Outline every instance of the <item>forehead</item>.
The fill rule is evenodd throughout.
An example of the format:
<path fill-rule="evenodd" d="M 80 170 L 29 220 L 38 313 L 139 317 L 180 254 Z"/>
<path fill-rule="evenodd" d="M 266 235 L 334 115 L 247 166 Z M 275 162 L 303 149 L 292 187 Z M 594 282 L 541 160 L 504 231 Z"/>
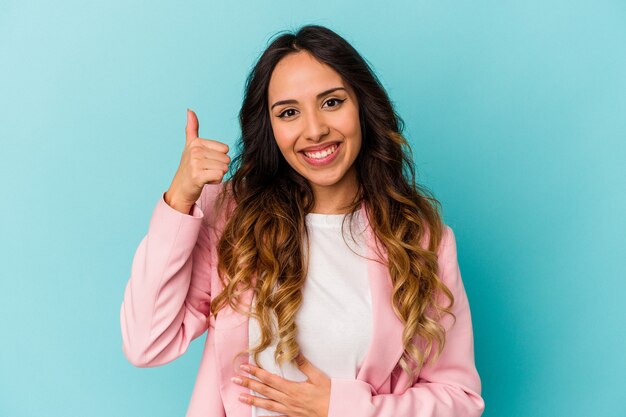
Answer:
<path fill-rule="evenodd" d="M 268 90 L 268 100 L 273 101 L 278 100 L 314 96 L 324 90 L 334 87 L 342 86 L 349 89 L 340 76 L 333 68 L 319 61 L 309 53 L 305 51 L 295 53 L 291 53 L 280 60 L 275 67 L 270 79 Z"/>

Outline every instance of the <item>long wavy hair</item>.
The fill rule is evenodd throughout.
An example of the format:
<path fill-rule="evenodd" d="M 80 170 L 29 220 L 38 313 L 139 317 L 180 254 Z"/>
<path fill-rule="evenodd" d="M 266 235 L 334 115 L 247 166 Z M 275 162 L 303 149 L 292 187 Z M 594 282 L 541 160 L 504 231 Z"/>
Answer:
<path fill-rule="evenodd" d="M 218 198 L 219 206 L 226 200 L 233 202 L 223 214 L 228 217 L 217 246 L 218 272 L 224 289 L 211 301 L 211 313 L 215 317 L 228 304 L 233 310 L 257 318 L 261 331 L 260 344 L 246 350 L 258 363 L 258 354 L 278 339 L 274 357 L 276 363 L 293 362 L 298 354 L 296 315 L 304 298 L 302 291 L 307 273 L 308 237 L 305 216 L 314 207 L 314 195 L 308 182 L 286 162 L 277 145 L 269 119 L 268 90 L 271 75 L 277 63 L 288 54 L 308 51 L 319 61 L 332 67 L 354 90 L 358 98 L 362 145 L 356 160 L 358 191 L 343 222 L 350 220 L 363 204 L 372 231 L 387 255 L 387 264 L 393 287 L 392 304 L 394 312 L 404 325 L 403 338 L 404 351 L 399 363 L 413 382 L 426 361 L 437 360 L 445 344 L 445 330 L 439 321 L 444 313 L 450 313 L 455 298 L 438 276 L 437 249 L 442 238 L 443 228 L 439 202 L 428 189 L 416 183 L 411 147 L 402 134 L 404 122 L 396 113 L 386 92 L 368 64 L 346 40 L 328 28 L 317 25 L 305 25 L 295 32 L 280 32 L 261 55 L 246 80 L 244 97 L 239 116 L 241 135 L 237 144 L 237 154 L 230 163 L 231 176 L 225 182 Z M 240 294 L 252 288 L 256 302 L 254 308 L 241 309 Z M 448 305 L 439 304 L 439 293 L 448 297 Z M 427 233 L 429 239 L 425 248 L 419 244 Z"/>

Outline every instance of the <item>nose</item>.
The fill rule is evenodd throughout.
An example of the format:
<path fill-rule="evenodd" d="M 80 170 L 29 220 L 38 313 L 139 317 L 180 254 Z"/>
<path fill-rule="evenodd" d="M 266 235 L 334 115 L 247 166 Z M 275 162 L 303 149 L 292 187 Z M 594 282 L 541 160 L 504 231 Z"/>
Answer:
<path fill-rule="evenodd" d="M 315 111 L 307 112 L 304 123 L 305 123 L 303 133 L 304 138 L 308 140 L 317 142 L 321 140 L 323 137 L 329 133 L 329 128 L 325 122 L 324 117 Z"/>

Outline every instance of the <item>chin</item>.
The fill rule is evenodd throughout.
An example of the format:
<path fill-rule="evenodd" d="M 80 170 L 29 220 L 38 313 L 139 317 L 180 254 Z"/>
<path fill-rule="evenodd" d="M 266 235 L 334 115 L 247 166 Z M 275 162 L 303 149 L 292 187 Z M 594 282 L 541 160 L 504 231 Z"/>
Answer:
<path fill-rule="evenodd" d="M 321 187 L 326 187 L 335 185 L 339 183 L 339 180 L 335 179 L 325 179 L 313 178 L 305 177 L 310 184 L 315 185 Z"/>

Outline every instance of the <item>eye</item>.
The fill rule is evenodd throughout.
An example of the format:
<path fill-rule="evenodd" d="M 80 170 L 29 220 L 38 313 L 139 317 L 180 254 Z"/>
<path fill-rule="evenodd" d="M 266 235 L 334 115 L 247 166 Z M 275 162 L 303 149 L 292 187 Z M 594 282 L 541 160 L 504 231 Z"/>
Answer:
<path fill-rule="evenodd" d="M 338 106 L 345 101 L 345 99 L 343 100 L 335 98 L 332 98 L 328 100 L 325 102 L 327 103 L 333 102 L 338 103 L 329 107 L 336 107 Z"/>
<path fill-rule="evenodd" d="M 285 115 L 286 113 L 292 111 L 296 111 L 293 109 L 287 109 L 285 110 L 278 115 L 279 119 L 280 117 L 281 119 L 291 117 Z"/>

